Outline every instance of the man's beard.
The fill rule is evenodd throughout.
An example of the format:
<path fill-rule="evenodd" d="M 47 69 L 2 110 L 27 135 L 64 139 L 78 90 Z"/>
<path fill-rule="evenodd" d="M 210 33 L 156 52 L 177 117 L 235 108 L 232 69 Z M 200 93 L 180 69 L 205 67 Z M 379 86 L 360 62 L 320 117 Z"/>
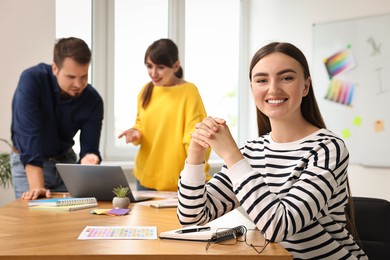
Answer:
<path fill-rule="evenodd" d="M 63 100 L 72 99 L 76 99 L 80 97 L 81 96 L 81 92 L 76 93 L 74 96 L 70 95 L 67 93 L 63 91 L 61 91 L 61 99 Z"/>

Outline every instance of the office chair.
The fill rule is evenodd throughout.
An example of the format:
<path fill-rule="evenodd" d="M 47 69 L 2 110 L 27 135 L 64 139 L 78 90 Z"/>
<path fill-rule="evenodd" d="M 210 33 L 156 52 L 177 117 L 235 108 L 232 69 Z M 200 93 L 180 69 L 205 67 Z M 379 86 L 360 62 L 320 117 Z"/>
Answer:
<path fill-rule="evenodd" d="M 360 244 L 370 260 L 390 259 L 390 202 L 384 199 L 359 197 L 352 197 L 354 208 L 356 229 L 360 240 Z"/>

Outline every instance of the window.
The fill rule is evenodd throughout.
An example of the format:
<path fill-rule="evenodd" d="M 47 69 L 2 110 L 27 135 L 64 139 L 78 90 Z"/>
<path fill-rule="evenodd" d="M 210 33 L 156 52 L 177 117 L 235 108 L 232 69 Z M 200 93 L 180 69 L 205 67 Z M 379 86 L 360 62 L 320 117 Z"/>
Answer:
<path fill-rule="evenodd" d="M 129 161 L 134 159 L 138 148 L 131 144 L 126 144 L 124 139 L 116 138 L 120 133 L 133 126 L 137 111 L 137 96 L 143 85 L 150 81 L 144 63 L 144 54 L 147 47 L 155 40 L 162 38 L 170 38 L 174 40 L 179 48 L 181 62 L 184 72 L 184 78 L 197 86 L 204 102 L 208 115 L 221 117 L 227 120 L 233 135 L 237 140 L 242 130 L 238 128 L 241 112 L 239 107 L 240 91 L 238 87 L 241 59 L 240 49 L 242 34 L 240 27 L 242 18 L 240 5 L 246 1 L 234 0 L 113 0 L 98 1 L 92 0 L 92 7 L 91 1 L 63 0 L 57 0 L 57 28 L 61 28 L 61 23 L 67 24 L 74 36 L 74 28 L 85 30 L 89 36 L 78 36 L 84 39 L 91 39 L 91 32 L 96 33 L 92 40 L 93 52 L 99 53 L 107 65 L 106 70 L 100 70 L 95 66 L 92 71 L 95 75 L 93 85 L 98 88 L 105 101 L 105 114 L 104 129 L 102 135 L 102 152 L 105 160 L 118 160 Z M 84 20 L 72 20 L 76 15 L 73 10 L 79 10 Z M 67 33 L 65 29 L 61 29 L 63 35 Z M 97 66 L 101 66 L 101 62 L 97 62 Z M 96 34 L 103 34 L 97 38 Z"/>
<path fill-rule="evenodd" d="M 131 144 L 126 144 L 124 139 L 118 139 L 117 136 L 125 130 L 133 126 L 135 121 L 137 110 L 137 96 L 142 87 L 150 80 L 144 65 L 144 54 L 148 46 L 156 39 L 168 37 L 168 0 L 142 0 L 138 1 L 116 0 L 114 10 L 114 29 L 115 34 L 114 49 L 114 86 L 108 94 L 109 96 L 113 96 L 113 109 L 108 111 L 108 116 L 113 116 L 114 120 L 113 124 L 107 125 L 107 138 L 106 157 L 110 158 L 127 160 L 134 157 L 137 147 Z"/>
<path fill-rule="evenodd" d="M 92 22 L 91 18 L 92 12 L 92 5 L 91 0 L 56 0 L 56 39 L 60 38 L 69 37 L 77 37 L 83 39 L 88 45 L 91 49 L 91 34 Z M 79 136 L 79 131 L 74 138 L 75 144 L 73 148 L 78 155 L 80 151 Z M 90 66 L 89 73 L 89 83 L 91 83 L 92 68 Z"/>
<path fill-rule="evenodd" d="M 238 100 L 239 30 L 239 1 L 235 0 L 186 0 L 185 13 L 185 71 L 186 79 L 193 82 L 198 87 L 207 111 L 208 115 L 215 116 L 226 119 L 233 136 L 237 138 Z"/>
<path fill-rule="evenodd" d="M 77 37 L 83 39 L 91 48 L 91 34 L 92 22 L 91 18 L 92 14 L 92 5 L 91 0 L 56 0 L 56 38 L 69 37 Z"/>
<path fill-rule="evenodd" d="M 145 49 L 156 39 L 168 37 L 175 41 L 179 48 L 181 62 L 184 70 L 185 79 L 192 82 L 198 87 L 208 114 L 221 117 L 227 119 L 232 129 L 232 134 L 237 137 L 238 99 L 238 70 L 239 20 L 239 0 L 186 0 L 183 9 L 183 1 L 163 1 L 159 0 L 137 1 L 115 0 L 115 44 L 115 72 L 113 94 L 114 106 L 113 111 L 108 111 L 108 116 L 114 116 L 114 122 L 109 124 L 107 129 L 106 158 L 125 160 L 133 160 L 138 147 L 125 143 L 124 139 L 118 140 L 117 136 L 123 131 L 133 126 L 137 110 L 136 104 L 137 96 L 143 85 L 150 81 L 143 63 Z M 169 25 L 169 22 L 174 20 L 180 24 Z M 173 28 L 169 32 L 168 28 Z"/>

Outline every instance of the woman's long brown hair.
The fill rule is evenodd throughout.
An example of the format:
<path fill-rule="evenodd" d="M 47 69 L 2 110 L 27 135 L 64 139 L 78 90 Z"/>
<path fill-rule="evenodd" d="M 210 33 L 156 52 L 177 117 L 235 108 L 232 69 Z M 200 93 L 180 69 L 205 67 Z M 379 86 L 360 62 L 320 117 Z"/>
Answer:
<path fill-rule="evenodd" d="M 144 60 L 145 65 L 148 58 L 154 63 L 159 65 L 163 65 L 172 68 L 179 58 L 178 49 L 176 45 L 172 40 L 168 39 L 159 39 L 151 44 L 147 49 L 145 53 Z M 142 101 L 142 108 L 146 108 L 150 101 L 154 85 L 151 81 L 145 87 L 141 97 Z M 183 71 L 180 66 L 179 68 L 175 73 L 176 78 L 183 78 Z"/>

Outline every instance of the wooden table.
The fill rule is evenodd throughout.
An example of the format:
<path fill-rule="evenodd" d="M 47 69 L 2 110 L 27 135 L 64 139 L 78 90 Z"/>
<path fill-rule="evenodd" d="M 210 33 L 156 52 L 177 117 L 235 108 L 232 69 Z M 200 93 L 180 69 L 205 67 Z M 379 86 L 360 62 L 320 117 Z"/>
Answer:
<path fill-rule="evenodd" d="M 246 258 L 251 259 L 292 259 L 291 255 L 279 245 L 271 242 L 259 256 L 254 249 L 244 243 L 238 243 L 232 246 L 213 244 L 206 253 L 205 249 L 206 243 L 166 240 L 76 240 L 86 226 L 157 226 L 158 233 L 178 228 L 180 227 L 176 215 L 176 208 L 157 209 L 145 205 L 135 204 L 131 205 L 132 210 L 128 216 L 117 216 L 93 215 L 89 213 L 91 209 L 86 209 L 70 212 L 60 212 L 37 210 L 31 210 L 27 205 L 27 201 L 17 200 L 0 208 L 0 259 L 30 259 L 35 258 L 44 259 L 108 259 L 112 260 L 133 258 L 146 260 L 153 259 L 166 260 L 209 259 L 221 259 L 225 260 Z M 99 202 L 99 208 L 112 208 L 111 203 L 105 202 Z"/>

